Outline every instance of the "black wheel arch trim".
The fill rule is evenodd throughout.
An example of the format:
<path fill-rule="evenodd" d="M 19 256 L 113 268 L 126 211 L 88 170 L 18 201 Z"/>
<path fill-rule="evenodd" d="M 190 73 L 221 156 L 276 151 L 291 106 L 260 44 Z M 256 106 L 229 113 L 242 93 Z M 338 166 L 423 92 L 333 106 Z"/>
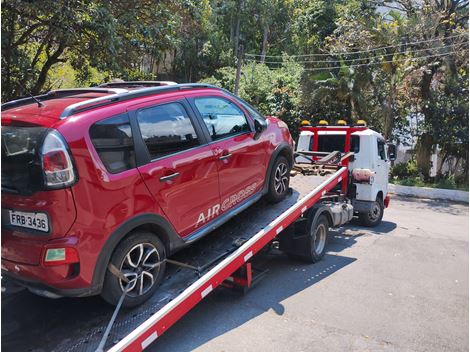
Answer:
<path fill-rule="evenodd" d="M 92 285 L 101 289 L 102 287 L 108 264 L 112 254 L 117 246 L 126 236 L 130 232 L 140 227 L 147 226 L 151 228 L 149 231 L 154 228 L 158 228 L 158 233 L 156 233 L 165 246 L 168 255 L 170 255 L 186 244 L 176 232 L 166 219 L 159 215 L 151 213 L 145 213 L 136 216 L 128 220 L 122 224 L 111 234 L 102 248 L 97 260 L 93 274 Z"/>
<path fill-rule="evenodd" d="M 288 155 L 287 159 L 288 159 L 290 170 L 292 167 L 294 162 L 293 159 L 293 151 L 291 146 L 286 142 L 282 142 L 276 147 L 271 156 L 267 169 L 263 188 L 263 194 L 267 193 L 269 189 L 269 182 L 271 173 L 275 162 L 279 155 L 283 153 L 287 153 Z"/>

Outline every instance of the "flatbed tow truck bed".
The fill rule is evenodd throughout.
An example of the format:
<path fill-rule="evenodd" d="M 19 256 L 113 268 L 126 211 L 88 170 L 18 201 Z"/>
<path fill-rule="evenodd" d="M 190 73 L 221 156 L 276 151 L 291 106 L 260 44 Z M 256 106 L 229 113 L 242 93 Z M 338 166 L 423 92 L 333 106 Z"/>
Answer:
<path fill-rule="evenodd" d="M 291 179 L 292 194 L 282 202 L 275 204 L 268 204 L 262 199 L 201 240 L 178 253 L 170 259 L 203 269 L 199 272 L 168 263 L 166 277 L 152 298 L 139 307 L 129 310 L 121 309 L 111 329 L 103 349 L 109 351 L 141 351 L 153 342 L 180 318 L 218 286 L 234 280 L 232 274 L 251 260 L 255 254 L 268 244 L 285 229 L 341 182 L 345 183 L 347 179 L 347 168 L 342 166 L 333 174 L 322 176 L 307 176 L 299 174 Z M 113 311 L 113 307 L 108 305 L 98 297 L 52 300 L 31 296 L 31 316 L 15 316 L 15 311 L 6 306 L 15 298 L 13 294 L 2 301 L 2 343 L 4 351 L 59 351 L 63 352 L 88 351 L 93 352 L 97 350 Z"/>

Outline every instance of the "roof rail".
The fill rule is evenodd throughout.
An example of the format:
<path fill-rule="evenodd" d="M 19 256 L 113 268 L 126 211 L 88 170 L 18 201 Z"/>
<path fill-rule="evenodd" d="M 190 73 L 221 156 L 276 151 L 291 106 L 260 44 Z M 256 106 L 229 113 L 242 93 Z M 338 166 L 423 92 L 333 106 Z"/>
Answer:
<path fill-rule="evenodd" d="M 118 87 L 116 88 L 123 87 L 149 87 L 160 86 L 175 85 L 178 83 L 171 81 L 124 81 L 120 82 L 109 82 L 101 84 L 97 87 Z"/>
<path fill-rule="evenodd" d="M 99 107 L 109 105 L 119 101 L 127 101 L 136 98 L 148 96 L 161 93 L 176 91 L 204 88 L 212 88 L 221 89 L 213 85 L 197 83 L 190 84 L 178 84 L 146 88 L 142 89 L 115 94 L 97 98 L 91 99 L 73 104 L 64 109 L 59 119 L 63 119 L 75 114 Z"/>
<path fill-rule="evenodd" d="M 79 94 L 94 93 L 102 93 L 113 94 L 124 93 L 129 91 L 125 89 L 113 88 L 97 88 L 82 88 L 64 89 L 52 90 L 44 94 L 33 96 L 35 97 L 27 97 L 18 99 L 5 103 L 1 105 L 1 111 L 3 111 L 25 105 L 38 102 L 36 100 L 43 101 L 54 99 L 58 99 L 67 97 Z"/>

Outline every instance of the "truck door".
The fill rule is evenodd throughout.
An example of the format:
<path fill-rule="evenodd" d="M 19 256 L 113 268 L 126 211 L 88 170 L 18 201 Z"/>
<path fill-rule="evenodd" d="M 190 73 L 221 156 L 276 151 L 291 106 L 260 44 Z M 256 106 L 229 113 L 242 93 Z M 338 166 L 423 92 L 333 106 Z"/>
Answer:
<path fill-rule="evenodd" d="M 180 236 L 185 237 L 196 230 L 199 215 L 220 202 L 218 174 L 217 164 L 219 161 L 214 155 L 211 148 L 206 142 L 201 131 L 201 127 L 193 117 L 185 99 L 177 101 L 162 102 L 157 105 L 148 103 L 133 110 L 135 119 L 142 136 L 143 147 L 148 154 L 148 162 L 138 168 L 147 186 L 157 202 Z"/>
<path fill-rule="evenodd" d="M 375 158 L 375 170 L 376 174 L 374 179 L 374 183 L 377 189 L 382 190 L 384 198 L 386 196 L 388 189 L 388 182 L 389 166 L 387 158 L 387 153 L 384 139 L 377 138 L 377 152 Z"/>

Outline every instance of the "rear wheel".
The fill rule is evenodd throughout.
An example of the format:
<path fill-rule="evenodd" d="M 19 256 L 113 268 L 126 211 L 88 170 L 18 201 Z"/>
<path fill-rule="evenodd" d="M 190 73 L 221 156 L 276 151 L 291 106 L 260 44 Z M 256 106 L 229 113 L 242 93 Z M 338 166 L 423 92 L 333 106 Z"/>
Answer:
<path fill-rule="evenodd" d="M 103 287 L 102 296 L 109 304 L 116 305 L 127 287 L 127 294 L 122 306 L 129 307 L 134 307 L 141 304 L 151 297 L 158 287 L 164 276 L 166 254 L 164 245 L 157 236 L 149 232 L 135 232 L 120 243 L 114 252 L 110 261 L 129 281 L 128 283 L 114 275 L 108 269 L 106 274 Z"/>
<path fill-rule="evenodd" d="M 328 241 L 329 222 L 325 215 L 320 215 L 316 220 L 312 220 L 309 231 L 309 238 L 308 245 L 309 247 L 305 254 L 294 254 L 288 253 L 288 256 L 293 259 L 304 261 L 312 263 L 316 263 L 322 259 L 326 252 Z"/>
<path fill-rule="evenodd" d="M 271 202 L 275 203 L 280 201 L 285 198 L 289 191 L 290 171 L 290 166 L 287 158 L 283 156 L 279 156 L 275 161 L 270 175 L 268 192 L 266 198 Z"/>
<path fill-rule="evenodd" d="M 382 220 L 384 211 L 384 207 L 382 199 L 378 196 L 376 200 L 372 205 L 371 210 L 367 213 L 360 213 L 359 216 L 360 221 L 363 226 L 370 227 L 374 227 L 380 224 Z"/>

